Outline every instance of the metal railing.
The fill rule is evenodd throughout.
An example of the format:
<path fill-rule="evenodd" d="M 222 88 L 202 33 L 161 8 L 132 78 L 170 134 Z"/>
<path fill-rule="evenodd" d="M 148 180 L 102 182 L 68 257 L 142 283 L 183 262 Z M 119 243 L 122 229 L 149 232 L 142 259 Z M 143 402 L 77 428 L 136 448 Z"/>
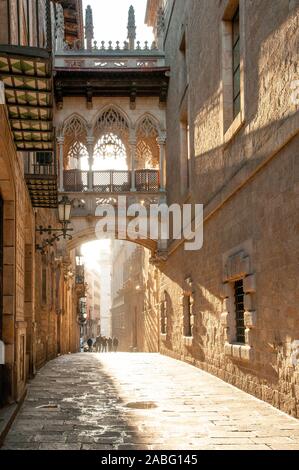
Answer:
<path fill-rule="evenodd" d="M 64 171 L 63 178 L 63 182 L 65 191 L 68 192 L 84 192 L 88 191 L 89 187 L 88 182 L 88 171 L 74 170 L 66 170 L 68 171 Z"/>
<path fill-rule="evenodd" d="M 80 170 L 64 170 L 63 175 L 63 184 L 65 192 L 86 192 L 90 191 L 100 193 L 122 193 L 129 192 L 132 187 L 132 171 L 119 171 L 115 170 L 105 171 L 95 171 L 91 173 L 91 185 L 89 188 L 89 172 Z M 159 174 L 159 170 L 137 170 L 135 173 L 135 185 L 136 191 L 143 192 L 156 192 L 160 190 Z"/>
<path fill-rule="evenodd" d="M 48 151 L 42 151 L 38 152 L 31 153 L 33 152 L 23 154 L 24 158 L 24 174 L 27 176 L 40 176 L 49 177 L 56 176 L 57 172 L 56 161 L 54 152 Z"/>
<path fill-rule="evenodd" d="M 130 191 L 131 185 L 131 173 L 128 171 L 94 171 L 93 174 L 93 190 L 97 192 L 126 192 Z"/>
<path fill-rule="evenodd" d="M 160 184 L 159 171 L 155 170 L 136 170 L 135 175 L 135 179 L 136 189 L 137 191 L 154 192 L 159 190 L 160 186 Z"/>
<path fill-rule="evenodd" d="M 34 47 L 46 49 L 51 52 L 52 48 L 51 2 L 51 0 L 22 0 L 6 0 L 1 7 L 1 16 L 7 19 L 2 23 L 7 25 L 7 31 L 2 31 L 0 43 L 3 45 L 20 46 Z"/>

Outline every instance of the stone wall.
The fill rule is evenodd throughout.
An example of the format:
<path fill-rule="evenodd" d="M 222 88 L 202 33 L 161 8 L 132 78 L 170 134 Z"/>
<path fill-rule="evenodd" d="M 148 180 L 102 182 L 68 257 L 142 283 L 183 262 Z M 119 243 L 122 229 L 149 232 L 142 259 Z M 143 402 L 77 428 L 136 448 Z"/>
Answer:
<path fill-rule="evenodd" d="M 183 245 L 171 245 L 169 258 L 163 269 L 161 292 L 166 294 L 167 316 L 167 334 L 161 337 L 161 352 L 185 360 L 206 370 L 295 416 L 299 415 L 298 366 L 291 365 L 291 344 L 299 338 L 298 285 L 298 231 L 296 227 L 296 186 L 298 179 L 296 161 L 299 145 L 298 130 L 299 126 L 298 107 L 291 100 L 291 82 L 299 78 L 296 74 L 296 44 L 298 40 L 298 2 L 240 1 L 243 82 L 241 88 L 244 99 L 240 115 L 228 128 L 224 126 L 224 82 L 226 75 L 222 68 L 224 40 L 222 18 L 227 19 L 227 11 L 238 2 L 175 1 L 165 41 L 167 62 L 172 67 L 167 109 L 167 182 L 169 202 L 190 201 L 204 204 L 204 246 L 198 253 L 184 251 Z M 230 280 L 240 275 L 244 278 L 246 339 L 244 346 L 233 344 L 230 332 L 234 307 L 229 290 Z M 190 128 L 190 188 L 182 177 L 185 163 L 181 156 L 180 122 L 187 115 Z M 183 301 L 186 277 L 192 279 L 193 338 L 183 337 Z M 187 73 L 182 79 L 181 71 L 185 53 Z"/>
<path fill-rule="evenodd" d="M 33 210 L 23 174 L 23 156 L 16 153 L 10 130 L 5 107 L 0 105 L 0 193 L 3 200 L 3 292 L 3 312 L 1 312 L 1 339 L 5 346 L 5 364 L 1 376 L 2 386 L 1 390 L 2 398 L 1 403 L 19 400 L 24 392 L 27 378 L 35 374 L 37 368 L 60 353 L 76 352 L 79 347 L 79 327 L 76 320 L 76 306 L 73 302 L 74 279 L 68 276 L 64 277 L 64 267 L 58 253 L 58 246 L 54 246 L 42 256 L 36 249 L 36 245 L 40 240 L 35 231 L 36 225 L 55 226 L 58 221 L 55 212 L 45 209 Z M 62 295 L 56 296 L 56 292 L 62 292 L 68 288 L 68 303 Z M 43 291 L 43 270 L 47 273 L 46 291 Z"/>

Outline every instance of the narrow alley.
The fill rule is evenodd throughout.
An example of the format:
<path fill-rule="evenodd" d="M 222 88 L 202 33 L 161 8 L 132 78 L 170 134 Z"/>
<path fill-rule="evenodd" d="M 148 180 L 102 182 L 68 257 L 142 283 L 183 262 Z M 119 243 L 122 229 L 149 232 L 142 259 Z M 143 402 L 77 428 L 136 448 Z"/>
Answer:
<path fill-rule="evenodd" d="M 299 449 L 299 422 L 269 405 L 192 366 L 158 354 L 113 353 L 109 354 L 82 353 L 58 357 L 40 370 L 29 386 L 29 392 L 22 408 L 4 443 L 3 449 L 103 450 L 192 449 L 202 450 L 243 449 L 261 450 L 280 449 Z"/>

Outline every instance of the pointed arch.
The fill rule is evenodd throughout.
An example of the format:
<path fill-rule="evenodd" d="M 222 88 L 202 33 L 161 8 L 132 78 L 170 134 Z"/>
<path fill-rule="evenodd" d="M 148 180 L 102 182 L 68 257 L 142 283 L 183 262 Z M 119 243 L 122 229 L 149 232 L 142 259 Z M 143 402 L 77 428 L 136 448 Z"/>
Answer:
<path fill-rule="evenodd" d="M 160 129 L 160 125 L 157 119 L 149 113 L 144 113 L 138 120 L 136 124 L 137 152 L 137 167 L 141 168 L 150 169 L 156 169 L 159 165 L 159 147 L 157 141 L 161 131 Z"/>
<path fill-rule="evenodd" d="M 119 142 L 117 146 L 120 150 L 122 146 L 125 150 L 125 159 L 129 165 L 130 148 L 129 147 L 129 140 L 131 129 L 131 121 L 123 110 L 119 107 L 113 104 L 109 104 L 100 110 L 95 119 L 93 127 L 93 132 L 95 140 L 94 145 L 94 151 L 97 155 L 99 149 L 103 150 L 103 144 L 107 139 L 116 143 L 117 139 Z"/>
<path fill-rule="evenodd" d="M 97 141 L 104 133 L 113 133 L 117 135 L 121 138 L 128 140 L 130 132 L 132 125 L 130 120 L 126 113 L 118 106 L 114 104 L 109 104 L 102 108 L 97 115 L 94 121 L 93 126 L 94 135 Z"/>
<path fill-rule="evenodd" d="M 80 136 L 85 134 L 87 137 L 88 131 L 88 125 L 86 120 L 82 116 L 77 113 L 73 113 L 73 114 L 66 118 L 63 124 L 62 129 L 62 135 L 65 137 L 70 136 L 74 136 L 75 139 L 78 139 Z"/>
<path fill-rule="evenodd" d="M 77 160 L 86 153 L 86 147 L 88 132 L 89 127 L 86 120 L 82 116 L 77 113 L 73 113 L 73 114 L 67 117 L 63 123 L 62 128 L 62 135 L 64 139 L 64 168 L 71 166 L 72 167 L 76 160 Z M 75 163 L 75 168 L 77 165 Z"/>
<path fill-rule="evenodd" d="M 147 112 L 143 114 L 143 115 L 139 117 L 135 125 L 136 133 L 141 132 L 147 132 L 147 133 L 155 130 L 158 136 L 160 135 L 162 131 L 162 127 L 160 122 L 159 121 L 153 114 Z"/>

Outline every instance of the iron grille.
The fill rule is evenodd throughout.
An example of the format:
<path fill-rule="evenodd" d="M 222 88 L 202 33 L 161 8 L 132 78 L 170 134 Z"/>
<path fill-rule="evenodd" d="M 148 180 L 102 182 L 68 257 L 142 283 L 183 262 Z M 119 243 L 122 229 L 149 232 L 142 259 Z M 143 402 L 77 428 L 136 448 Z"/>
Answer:
<path fill-rule="evenodd" d="M 240 343 L 245 343 L 245 333 L 244 310 L 244 299 L 243 280 L 239 280 L 234 283 L 235 303 L 236 325 L 236 341 Z"/>
<path fill-rule="evenodd" d="M 56 176 L 56 168 L 54 156 L 53 152 L 46 151 L 48 152 L 39 152 L 24 154 L 24 169 L 25 175 L 39 175 L 52 176 Z"/>
<path fill-rule="evenodd" d="M 96 192 L 110 193 L 117 192 L 121 193 L 122 192 L 126 192 L 130 191 L 131 183 L 131 175 L 129 171 L 97 171 L 93 173 L 93 190 Z"/>
<path fill-rule="evenodd" d="M 75 169 L 76 170 L 65 170 L 64 173 L 64 190 L 67 192 L 84 192 L 88 191 L 88 171 L 84 171 Z"/>
<path fill-rule="evenodd" d="M 236 117 L 240 111 L 240 25 L 239 8 L 238 8 L 232 20 L 232 49 L 233 55 L 232 53 L 233 59 L 233 117 Z"/>
<path fill-rule="evenodd" d="M 159 171 L 155 170 L 138 170 L 135 172 L 136 186 L 136 190 L 138 191 L 151 192 L 155 192 L 159 190 Z"/>

